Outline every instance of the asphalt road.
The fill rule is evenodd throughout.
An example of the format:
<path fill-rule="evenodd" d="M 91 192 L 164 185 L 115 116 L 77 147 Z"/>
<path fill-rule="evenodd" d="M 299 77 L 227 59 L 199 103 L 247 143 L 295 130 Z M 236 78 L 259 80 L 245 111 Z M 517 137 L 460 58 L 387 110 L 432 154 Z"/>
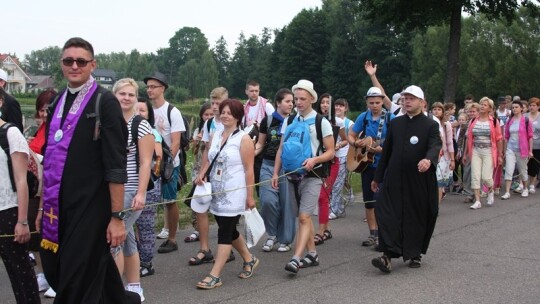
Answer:
<path fill-rule="evenodd" d="M 226 265 L 222 276 L 223 286 L 213 290 L 196 290 L 195 285 L 210 269 L 212 265 L 188 266 L 187 261 L 198 249 L 198 243 L 185 244 L 181 241 L 179 251 L 167 254 L 156 254 L 154 262 L 157 274 L 141 279 L 147 303 L 258 303 L 494 303 L 540 303 L 540 192 L 523 199 L 515 194 L 510 200 L 502 201 L 497 198 L 494 206 L 471 211 L 459 195 L 449 195 L 442 203 L 436 228 L 428 253 L 423 259 L 422 268 L 412 270 L 400 260 L 393 260 L 393 273 L 386 275 L 371 266 L 371 259 L 379 255 L 371 249 L 360 246 L 361 242 L 368 234 L 367 226 L 363 221 L 363 205 L 355 204 L 348 207 L 347 217 L 331 221 L 331 228 L 334 238 L 317 247 L 320 259 L 320 266 L 301 270 L 297 276 L 291 275 L 283 269 L 293 253 L 265 253 L 260 250 L 261 243 L 252 251 L 262 260 L 253 277 L 247 280 L 236 278 L 241 266 L 239 259 Z M 4 268 L 0 265 L 0 283 L 1 303 L 15 303 L 9 281 Z M 217 226 L 212 226 L 211 231 L 211 246 L 215 251 Z M 178 233 L 178 239 L 182 240 L 190 231 L 185 230 Z M 43 303 L 53 303 L 45 298 Z"/>

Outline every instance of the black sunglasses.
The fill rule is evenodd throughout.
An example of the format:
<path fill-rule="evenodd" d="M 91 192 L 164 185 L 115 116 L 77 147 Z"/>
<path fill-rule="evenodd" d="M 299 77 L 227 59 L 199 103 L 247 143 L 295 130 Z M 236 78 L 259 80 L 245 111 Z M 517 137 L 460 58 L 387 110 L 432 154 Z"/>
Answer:
<path fill-rule="evenodd" d="M 71 67 L 75 61 L 78 67 L 83 67 L 87 66 L 88 63 L 93 61 L 93 59 L 89 60 L 87 60 L 83 58 L 79 58 L 73 59 L 75 58 L 67 57 L 69 58 L 65 58 L 61 59 L 62 62 L 64 66 L 69 67 Z"/>

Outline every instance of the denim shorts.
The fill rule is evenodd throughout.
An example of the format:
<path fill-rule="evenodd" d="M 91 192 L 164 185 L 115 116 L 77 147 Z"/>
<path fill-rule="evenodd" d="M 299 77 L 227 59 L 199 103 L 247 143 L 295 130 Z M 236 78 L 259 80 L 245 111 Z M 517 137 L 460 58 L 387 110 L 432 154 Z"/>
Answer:
<path fill-rule="evenodd" d="M 171 178 L 168 183 L 162 185 L 162 196 L 164 201 L 172 201 L 176 200 L 177 196 L 178 186 L 179 170 L 179 166 L 178 166 L 174 168 Z"/>

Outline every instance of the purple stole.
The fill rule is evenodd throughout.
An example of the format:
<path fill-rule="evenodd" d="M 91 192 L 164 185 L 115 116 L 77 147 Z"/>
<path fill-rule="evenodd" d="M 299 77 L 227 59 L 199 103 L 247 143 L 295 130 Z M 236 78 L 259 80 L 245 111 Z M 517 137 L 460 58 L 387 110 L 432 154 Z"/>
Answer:
<path fill-rule="evenodd" d="M 56 253 L 58 251 L 59 241 L 58 231 L 59 227 L 59 197 L 62 179 L 69 146 L 73 137 L 76 126 L 88 102 L 97 88 L 97 84 L 92 77 L 85 84 L 75 99 L 64 121 L 63 126 L 61 123 L 68 90 L 67 88 L 59 100 L 59 104 L 54 111 L 50 124 L 47 136 L 47 144 L 44 156 L 43 193 L 43 202 L 42 235 L 41 247 Z"/>

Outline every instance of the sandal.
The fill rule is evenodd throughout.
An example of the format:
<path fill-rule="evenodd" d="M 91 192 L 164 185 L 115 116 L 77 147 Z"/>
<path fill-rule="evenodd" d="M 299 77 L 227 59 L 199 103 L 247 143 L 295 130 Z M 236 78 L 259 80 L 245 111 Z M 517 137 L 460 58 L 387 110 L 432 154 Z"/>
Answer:
<path fill-rule="evenodd" d="M 305 268 L 319 265 L 319 262 L 318 255 L 313 256 L 309 254 L 305 254 L 307 255 L 300 261 L 299 268 Z"/>
<path fill-rule="evenodd" d="M 325 241 L 331 239 L 332 239 L 333 235 L 332 235 L 331 231 L 327 230 L 325 230 L 323 234 L 323 240 Z"/>
<path fill-rule="evenodd" d="M 210 249 L 206 251 L 204 250 L 199 250 L 195 256 L 193 257 L 188 261 L 189 265 L 193 266 L 200 265 L 204 263 L 209 263 L 214 261 L 214 257 Z M 198 254 L 203 254 L 203 258 L 199 258 Z"/>
<path fill-rule="evenodd" d="M 324 240 L 323 236 L 322 236 L 319 234 L 315 234 L 314 238 L 314 242 L 316 246 L 324 244 Z"/>
<path fill-rule="evenodd" d="M 212 289 L 218 287 L 222 285 L 222 283 L 221 279 L 210 274 L 208 274 L 206 278 L 211 278 L 210 282 L 209 280 L 208 282 L 203 280 L 197 283 L 196 287 L 200 289 Z"/>
<path fill-rule="evenodd" d="M 195 242 L 199 241 L 199 237 L 198 233 L 192 232 L 189 236 L 185 237 L 184 242 L 188 243 Z"/>
<path fill-rule="evenodd" d="M 293 259 L 285 266 L 285 270 L 291 272 L 295 274 L 298 273 L 300 266 L 299 262 L 297 260 Z"/>
<path fill-rule="evenodd" d="M 253 275 L 254 271 L 257 267 L 259 264 L 259 260 L 254 256 L 253 255 L 251 261 L 243 263 L 243 267 L 245 267 L 249 266 L 250 267 L 250 271 L 243 269 L 238 276 L 240 278 L 245 279 L 249 278 Z"/>
<path fill-rule="evenodd" d="M 391 259 L 384 255 L 383 256 L 372 259 L 372 265 L 377 268 L 381 271 L 385 273 L 390 273 L 391 271 Z"/>

